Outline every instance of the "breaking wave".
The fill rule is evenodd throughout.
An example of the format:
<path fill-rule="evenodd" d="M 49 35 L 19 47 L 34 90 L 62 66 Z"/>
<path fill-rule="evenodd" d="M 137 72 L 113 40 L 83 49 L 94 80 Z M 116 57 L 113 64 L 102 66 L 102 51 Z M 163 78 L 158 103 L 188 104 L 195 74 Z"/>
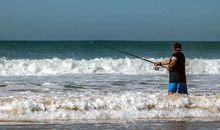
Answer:
<path fill-rule="evenodd" d="M 0 61 L 0 76 L 4 76 L 37 75 L 51 75 L 74 74 L 98 74 L 103 73 L 118 74 L 164 74 L 168 72 L 164 69 L 159 70 L 161 71 L 154 71 L 154 65 L 150 63 L 137 59 L 125 58 L 121 59 L 105 58 L 97 58 L 89 60 L 60 59 L 57 58 L 49 59 L 32 60 L 28 59 L 14 59 L 10 60 L 3 58 Z M 186 74 L 220 74 L 220 59 L 187 59 L 186 64 Z M 149 60 L 156 61 L 165 60 L 163 59 L 157 59 L 151 58 Z"/>
<path fill-rule="evenodd" d="M 120 119 L 172 119 L 195 118 L 220 118 L 220 95 L 204 96 L 196 96 L 191 95 L 189 96 L 185 95 L 175 94 L 171 96 L 164 94 L 159 93 L 151 94 L 139 92 L 125 92 L 127 93 L 122 93 L 114 94 L 116 93 L 81 95 L 73 95 L 69 94 L 54 96 L 47 95 L 42 96 L 36 95 L 0 97 L 0 112 L 1 120 L 14 120 L 12 121 L 19 120 L 97 120 Z"/>

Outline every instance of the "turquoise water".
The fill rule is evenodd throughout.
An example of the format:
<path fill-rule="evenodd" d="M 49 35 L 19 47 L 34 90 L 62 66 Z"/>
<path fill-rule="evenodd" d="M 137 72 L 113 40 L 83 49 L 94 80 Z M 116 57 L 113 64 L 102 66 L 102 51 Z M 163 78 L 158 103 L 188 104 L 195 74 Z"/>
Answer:
<path fill-rule="evenodd" d="M 101 45 L 107 45 L 111 47 L 115 48 L 144 57 L 155 58 L 160 58 L 169 57 L 171 53 L 171 48 L 172 42 L 166 41 L 153 42 L 151 41 L 144 42 L 132 41 L 0 41 L 0 57 L 4 57 L 8 59 L 37 59 L 54 58 L 67 59 L 65 58 L 80 59 L 89 59 L 105 57 L 119 58 L 123 58 L 127 56 L 127 55 L 117 52 L 110 50 L 112 49 L 105 48 Z M 183 50 L 187 58 L 206 58 L 210 59 L 215 58 L 220 58 L 220 42 L 182 42 Z"/>

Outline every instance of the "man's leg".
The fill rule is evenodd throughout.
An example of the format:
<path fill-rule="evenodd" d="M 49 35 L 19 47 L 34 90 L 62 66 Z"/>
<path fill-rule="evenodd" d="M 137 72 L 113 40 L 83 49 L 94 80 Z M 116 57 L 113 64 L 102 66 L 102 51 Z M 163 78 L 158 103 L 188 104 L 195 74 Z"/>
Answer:
<path fill-rule="evenodd" d="M 176 83 L 169 83 L 168 86 L 168 95 L 169 95 L 173 94 L 177 92 L 177 88 L 178 84 Z"/>

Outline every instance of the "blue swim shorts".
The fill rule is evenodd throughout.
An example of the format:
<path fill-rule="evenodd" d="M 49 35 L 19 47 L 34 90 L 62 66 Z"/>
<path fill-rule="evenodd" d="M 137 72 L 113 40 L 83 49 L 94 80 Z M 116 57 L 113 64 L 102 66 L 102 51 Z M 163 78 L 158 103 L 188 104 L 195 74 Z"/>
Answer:
<path fill-rule="evenodd" d="M 188 94 L 187 86 L 186 83 L 169 83 L 168 86 L 168 92 L 178 93 L 183 94 Z"/>

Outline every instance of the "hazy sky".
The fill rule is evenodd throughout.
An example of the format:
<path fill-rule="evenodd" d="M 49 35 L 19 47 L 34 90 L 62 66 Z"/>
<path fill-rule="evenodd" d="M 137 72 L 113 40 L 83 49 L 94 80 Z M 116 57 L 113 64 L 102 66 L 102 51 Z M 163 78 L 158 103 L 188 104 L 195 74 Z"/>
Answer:
<path fill-rule="evenodd" d="M 0 40 L 201 40 L 220 40 L 220 0 L 0 0 Z"/>

